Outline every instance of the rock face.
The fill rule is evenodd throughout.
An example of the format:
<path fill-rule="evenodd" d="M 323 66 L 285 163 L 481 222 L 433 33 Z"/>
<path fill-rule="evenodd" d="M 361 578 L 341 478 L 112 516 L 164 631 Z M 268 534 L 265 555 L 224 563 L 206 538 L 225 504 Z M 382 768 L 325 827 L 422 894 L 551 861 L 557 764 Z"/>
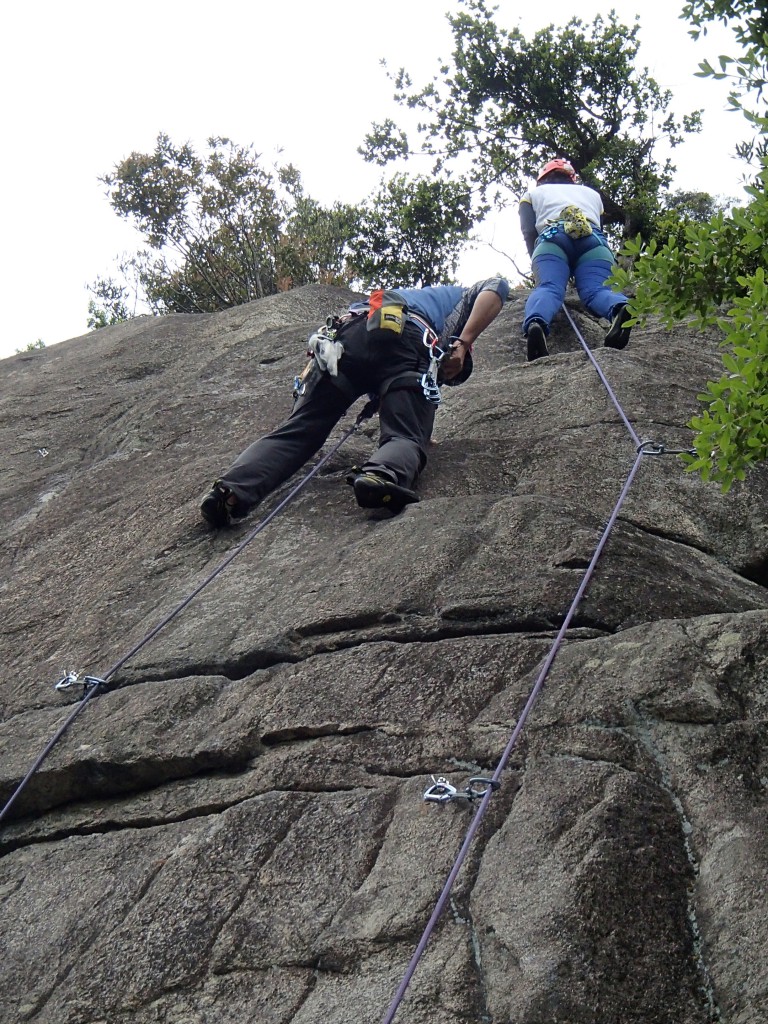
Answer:
<path fill-rule="evenodd" d="M 0 961 L 0 1020 L 16 1024 L 376 1024 L 384 1018 L 476 811 L 460 801 L 441 806 L 421 800 L 432 776 L 445 775 L 462 791 L 470 777 L 494 772 L 636 457 L 634 444 L 563 313 L 554 324 L 550 358 L 526 364 L 518 331 L 525 295 L 519 291 L 477 345 L 475 375 L 445 395 L 418 503 L 396 518 L 360 511 L 342 477 L 375 443 L 376 421 L 351 438 L 301 494 L 92 699 L 31 779 L 0 830 L 3 955 Z M 757 1024 L 768 1020 L 767 804 L 768 630 L 768 476 L 762 470 L 727 496 L 687 474 L 673 455 L 645 456 L 594 574 L 396 1016 L 396 1024 Z M 67 670 L 101 677 L 195 590 L 291 487 L 287 485 L 240 527 L 213 534 L 198 518 L 199 497 L 235 454 L 287 414 L 307 332 L 350 301 L 344 290 L 315 286 L 214 315 L 144 318 L 0 363 L 2 558 L 0 794 L 4 803 L 83 693 L 52 688 Z M 601 347 L 603 327 L 568 305 L 640 438 L 685 448 L 696 394 L 717 369 L 717 338 L 637 329 L 623 353 Z"/>

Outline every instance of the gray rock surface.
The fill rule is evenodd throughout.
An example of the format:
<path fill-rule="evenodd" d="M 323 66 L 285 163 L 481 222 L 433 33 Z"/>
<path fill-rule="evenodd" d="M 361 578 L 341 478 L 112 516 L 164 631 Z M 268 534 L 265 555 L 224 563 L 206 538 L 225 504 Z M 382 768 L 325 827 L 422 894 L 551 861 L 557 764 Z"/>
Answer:
<path fill-rule="evenodd" d="M 472 808 L 422 802 L 433 773 L 463 789 L 470 776 L 494 772 L 637 455 L 634 444 L 564 315 L 555 321 L 549 358 L 527 365 L 518 328 L 526 294 L 518 292 L 480 340 L 471 381 L 445 393 L 419 503 L 395 518 L 358 509 L 342 477 L 375 443 L 376 421 L 351 438 L 300 495 L 94 697 L 32 777 L 0 830 L 3 956 L 0 960 L 0 1020 L 5 1024 L 375 1024 L 383 1020 L 471 823 Z M 765 914 L 768 675 L 768 476 L 762 468 L 727 495 L 687 474 L 674 455 L 645 456 L 596 570 L 397 1014 L 396 1024 L 756 1024 L 768 1021 L 768 919 Z M 288 484 L 242 526 L 213 534 L 198 518 L 199 497 L 236 453 L 288 414 L 292 376 L 303 366 L 305 334 L 351 298 L 344 290 L 313 285 L 215 315 L 144 318 L 1 362 L 0 795 L 4 803 L 83 693 L 51 686 L 67 671 L 104 676 L 207 578 L 293 485 Z M 602 348 L 602 327 L 569 302 L 569 308 L 640 438 L 685 448 L 698 391 L 718 370 L 717 337 L 637 329 L 623 353 Z"/>

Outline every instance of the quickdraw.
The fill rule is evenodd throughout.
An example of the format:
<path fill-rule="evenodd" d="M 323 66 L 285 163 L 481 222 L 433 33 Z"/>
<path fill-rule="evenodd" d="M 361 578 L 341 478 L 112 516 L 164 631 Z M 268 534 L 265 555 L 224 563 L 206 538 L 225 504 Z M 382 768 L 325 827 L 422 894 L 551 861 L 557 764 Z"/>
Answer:
<path fill-rule="evenodd" d="M 94 688 L 98 688 L 106 684 L 106 680 L 98 677 L 89 675 L 85 676 L 81 680 L 78 673 L 73 671 L 68 671 L 54 686 L 55 690 L 62 691 L 68 689 L 79 682 L 83 687 L 83 691 L 84 695 Z"/>
<path fill-rule="evenodd" d="M 151 630 L 126 653 L 119 658 L 102 677 L 86 676 L 82 678 L 83 694 L 41 752 L 0 811 L 0 824 L 7 817 L 16 801 L 57 743 L 93 698 L 98 695 L 114 674 L 141 650 L 191 603 L 255 538 L 320 471 L 337 452 L 351 435 L 360 431 L 363 422 L 376 414 L 379 399 L 375 397 L 368 400 L 351 426 L 347 428 L 340 439 L 296 484 L 289 492 L 218 565 L 192 592 L 179 603 Z M 70 688 L 80 680 L 79 674 L 68 670 L 55 685 L 56 689 L 62 691 Z"/>
<path fill-rule="evenodd" d="M 439 337 L 431 326 L 417 314 L 409 311 L 408 318 L 423 329 L 422 342 L 429 352 L 430 356 L 430 364 L 428 369 L 420 378 L 420 382 L 424 396 L 430 404 L 439 405 L 442 401 L 438 379 L 439 364 L 450 350 L 450 343 L 447 347 L 441 346 Z"/>
<path fill-rule="evenodd" d="M 688 449 L 678 448 L 669 448 L 662 443 L 651 440 L 647 440 L 641 442 L 636 448 L 637 454 L 654 455 L 661 455 L 665 454 L 678 455 L 685 454 L 693 456 L 697 454 L 696 450 L 692 448 Z"/>
<path fill-rule="evenodd" d="M 489 787 L 495 792 L 500 788 L 500 781 L 478 776 L 470 778 L 468 784 L 464 790 L 460 791 L 443 776 L 436 778 L 432 775 L 432 784 L 428 787 L 423 796 L 423 801 L 443 804 L 454 801 L 465 800 L 470 804 L 482 798 Z"/>

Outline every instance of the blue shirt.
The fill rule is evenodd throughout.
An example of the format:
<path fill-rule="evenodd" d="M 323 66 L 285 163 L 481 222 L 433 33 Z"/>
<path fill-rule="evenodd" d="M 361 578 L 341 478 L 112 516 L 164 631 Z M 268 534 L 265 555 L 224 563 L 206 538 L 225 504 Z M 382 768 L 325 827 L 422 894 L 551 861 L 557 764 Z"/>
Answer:
<path fill-rule="evenodd" d="M 409 309 L 425 318 L 435 330 L 442 341 L 460 335 L 471 313 L 474 303 L 481 292 L 487 290 L 493 291 L 499 295 L 503 304 L 508 299 L 509 283 L 504 278 L 493 278 L 478 282 L 469 287 L 453 286 L 429 286 L 417 289 L 401 288 L 394 289 L 406 302 Z"/>
<path fill-rule="evenodd" d="M 426 318 L 438 334 L 442 333 L 446 321 L 451 313 L 462 298 L 465 289 L 459 286 L 430 286 L 420 289 L 412 289 L 400 288 L 396 289 L 398 295 L 402 296 L 407 303 L 409 309 Z"/>

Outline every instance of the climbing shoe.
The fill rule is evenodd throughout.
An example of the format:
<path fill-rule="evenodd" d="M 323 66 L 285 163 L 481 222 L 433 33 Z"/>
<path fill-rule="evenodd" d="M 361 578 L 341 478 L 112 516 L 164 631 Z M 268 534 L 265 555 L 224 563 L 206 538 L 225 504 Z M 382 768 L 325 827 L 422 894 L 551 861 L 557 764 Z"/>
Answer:
<path fill-rule="evenodd" d="M 526 332 L 527 350 L 527 360 L 530 362 L 541 357 L 548 356 L 548 350 L 546 342 L 546 335 L 543 325 L 538 321 L 534 320 L 529 325 Z"/>
<path fill-rule="evenodd" d="M 351 479 L 358 505 L 363 508 L 383 508 L 397 514 L 408 504 L 419 502 L 419 496 L 413 491 L 398 485 L 378 474 L 373 472 L 360 472 Z"/>
<path fill-rule="evenodd" d="M 248 510 L 232 491 L 217 481 L 203 499 L 200 506 L 200 510 L 203 517 L 213 528 L 221 528 L 229 525 L 234 521 L 244 518 L 247 514 Z"/>
<path fill-rule="evenodd" d="M 612 318 L 611 325 L 604 339 L 604 345 L 610 347 L 617 349 L 623 349 L 628 344 L 631 328 L 624 327 L 624 323 L 632 317 L 625 303 L 620 305 L 615 308 Z"/>

